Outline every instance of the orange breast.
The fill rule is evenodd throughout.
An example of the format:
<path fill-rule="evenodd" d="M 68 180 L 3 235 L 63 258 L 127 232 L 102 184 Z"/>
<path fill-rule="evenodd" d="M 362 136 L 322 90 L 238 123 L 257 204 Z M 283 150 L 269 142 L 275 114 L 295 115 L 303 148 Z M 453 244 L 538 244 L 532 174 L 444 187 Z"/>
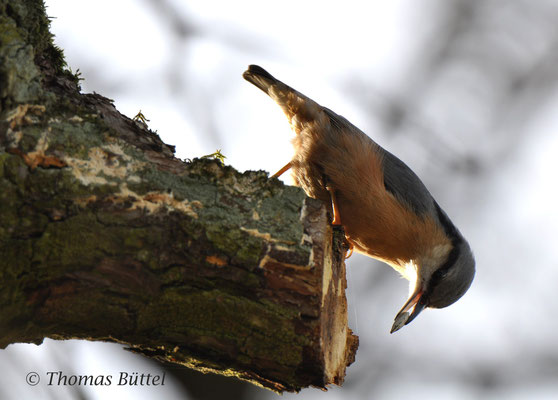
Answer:
<path fill-rule="evenodd" d="M 429 253 L 432 248 L 438 245 L 450 244 L 442 228 L 429 216 L 418 216 L 406 205 L 401 203 L 385 188 L 383 174 L 381 156 L 374 141 L 367 141 L 357 147 L 353 147 L 350 153 L 352 157 L 343 159 L 345 164 L 333 163 L 326 173 L 336 191 L 341 220 L 348 238 L 352 240 L 359 252 L 395 265 L 401 265 Z"/>
<path fill-rule="evenodd" d="M 418 216 L 406 205 L 401 203 L 389 192 L 385 189 L 383 175 L 381 157 L 373 147 L 363 159 L 354 161 L 355 182 L 361 182 L 355 189 L 346 189 L 343 182 L 335 182 L 338 186 L 338 204 L 342 220 L 347 236 L 354 242 L 357 251 L 392 264 L 400 265 L 419 258 L 429 253 L 433 247 L 439 245 L 450 244 L 442 228 L 429 216 Z"/>

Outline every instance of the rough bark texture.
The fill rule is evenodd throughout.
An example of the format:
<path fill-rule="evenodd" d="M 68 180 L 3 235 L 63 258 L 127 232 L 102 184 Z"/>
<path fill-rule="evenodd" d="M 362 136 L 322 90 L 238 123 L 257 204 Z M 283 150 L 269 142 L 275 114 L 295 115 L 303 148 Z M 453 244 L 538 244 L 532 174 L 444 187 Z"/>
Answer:
<path fill-rule="evenodd" d="M 0 349 L 15 341 L 41 343 L 44 337 L 115 341 L 128 344 L 134 351 L 201 370 L 237 376 L 276 391 L 295 391 L 310 385 L 325 388 L 329 383 L 341 384 L 348 364 L 353 361 L 359 339 L 347 327 L 342 232 L 333 232 L 322 203 L 306 197 L 300 189 L 286 186 L 262 172 L 240 173 L 211 159 L 186 163 L 174 157 L 174 149 L 163 142 L 141 122 L 124 117 L 102 95 L 80 95 L 77 77 L 65 70 L 61 51 L 53 46 L 42 1 L 0 0 Z"/>

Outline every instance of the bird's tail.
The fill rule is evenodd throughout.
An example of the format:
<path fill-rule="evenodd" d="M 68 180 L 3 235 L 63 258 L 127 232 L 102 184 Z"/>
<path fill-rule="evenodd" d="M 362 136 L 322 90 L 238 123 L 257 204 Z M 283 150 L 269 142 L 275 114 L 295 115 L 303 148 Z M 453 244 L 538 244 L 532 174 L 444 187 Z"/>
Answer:
<path fill-rule="evenodd" d="M 320 117 L 323 112 L 323 108 L 306 96 L 275 78 L 265 70 L 259 66 L 251 64 L 243 74 L 244 79 L 245 79 L 269 95 L 283 110 L 296 133 L 299 133 L 302 128 L 300 123 L 312 121 Z M 292 118 L 296 116 L 296 123 Z"/>
<path fill-rule="evenodd" d="M 261 67 L 256 65 L 249 65 L 248 69 L 243 73 L 243 77 L 248 81 L 263 91 L 267 94 L 270 95 L 269 91 L 272 86 L 276 86 L 279 84 L 286 86 L 279 81 L 275 78 L 269 73 Z"/>

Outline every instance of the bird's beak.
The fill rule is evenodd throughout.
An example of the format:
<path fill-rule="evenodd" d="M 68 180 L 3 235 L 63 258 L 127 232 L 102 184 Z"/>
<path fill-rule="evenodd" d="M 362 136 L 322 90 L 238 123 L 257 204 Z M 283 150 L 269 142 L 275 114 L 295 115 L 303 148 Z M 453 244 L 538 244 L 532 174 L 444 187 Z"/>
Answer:
<path fill-rule="evenodd" d="M 423 291 L 420 287 L 413 293 L 396 316 L 392 327 L 389 333 L 394 333 L 415 319 L 426 306 L 427 305 L 425 299 L 423 299 Z M 410 314 L 409 311 L 412 307 L 413 309 Z"/>

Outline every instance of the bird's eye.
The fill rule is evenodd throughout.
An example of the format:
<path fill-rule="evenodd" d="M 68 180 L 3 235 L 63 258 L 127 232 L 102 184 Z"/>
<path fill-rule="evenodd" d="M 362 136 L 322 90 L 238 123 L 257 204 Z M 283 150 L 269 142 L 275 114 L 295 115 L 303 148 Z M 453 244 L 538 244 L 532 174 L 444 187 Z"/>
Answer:
<path fill-rule="evenodd" d="M 437 282 L 443 279 L 447 276 L 448 272 L 449 271 L 445 268 L 441 268 L 437 270 L 436 270 L 433 275 L 432 277 L 432 281 Z"/>

